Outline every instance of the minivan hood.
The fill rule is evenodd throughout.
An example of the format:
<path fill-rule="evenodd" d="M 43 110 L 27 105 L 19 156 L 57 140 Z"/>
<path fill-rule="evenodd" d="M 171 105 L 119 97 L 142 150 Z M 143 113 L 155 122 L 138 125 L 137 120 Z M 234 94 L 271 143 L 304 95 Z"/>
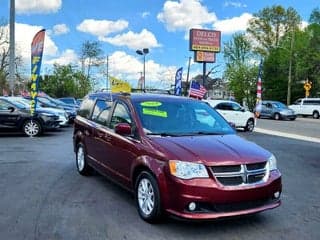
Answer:
<path fill-rule="evenodd" d="M 153 144 L 158 145 L 159 149 L 163 149 L 167 154 L 169 159 L 181 160 L 186 161 L 201 162 L 207 165 L 222 165 L 243 164 L 260 162 L 265 161 L 271 156 L 271 153 L 259 146 L 236 135 L 233 134 L 229 135 L 190 136 L 174 137 L 151 137 Z"/>

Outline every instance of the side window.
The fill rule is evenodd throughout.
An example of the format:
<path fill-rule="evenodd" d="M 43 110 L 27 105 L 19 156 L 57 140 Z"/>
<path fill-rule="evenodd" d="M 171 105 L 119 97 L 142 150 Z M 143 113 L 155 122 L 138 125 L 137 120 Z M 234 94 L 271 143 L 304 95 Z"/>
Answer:
<path fill-rule="evenodd" d="M 92 120 L 103 125 L 106 125 L 107 123 L 108 118 L 110 110 L 112 103 L 113 102 L 108 102 L 104 100 L 100 99 L 98 99 L 95 104 L 92 116 Z"/>
<path fill-rule="evenodd" d="M 216 105 L 215 108 L 216 109 L 222 110 L 222 108 L 223 106 L 221 105 L 224 105 L 220 103 Z"/>
<path fill-rule="evenodd" d="M 235 110 L 233 109 L 232 104 L 228 103 L 224 103 L 224 110 L 233 111 Z"/>
<path fill-rule="evenodd" d="M 0 100 L 0 110 L 3 111 L 8 111 L 8 107 L 10 107 L 10 106 L 7 102 L 3 101 Z"/>
<path fill-rule="evenodd" d="M 84 99 L 78 112 L 79 115 L 85 118 L 89 119 L 90 115 L 92 109 L 94 104 L 94 100 L 89 98 L 85 98 L 87 99 Z"/>
<path fill-rule="evenodd" d="M 124 104 L 120 103 L 117 103 L 114 110 L 113 114 L 111 118 L 110 128 L 114 128 L 116 124 L 121 123 L 127 123 L 131 125 L 132 121 L 130 117 L 130 115 L 127 108 Z"/>
<path fill-rule="evenodd" d="M 216 107 L 216 109 L 223 110 L 231 110 L 230 107 L 229 105 L 228 107 L 228 103 L 219 103 Z"/>
<path fill-rule="evenodd" d="M 296 100 L 293 104 L 296 105 L 300 105 L 301 103 L 301 99 Z"/>
<path fill-rule="evenodd" d="M 235 103 L 231 103 L 231 107 L 233 111 L 240 111 L 242 109 L 241 106 Z"/>

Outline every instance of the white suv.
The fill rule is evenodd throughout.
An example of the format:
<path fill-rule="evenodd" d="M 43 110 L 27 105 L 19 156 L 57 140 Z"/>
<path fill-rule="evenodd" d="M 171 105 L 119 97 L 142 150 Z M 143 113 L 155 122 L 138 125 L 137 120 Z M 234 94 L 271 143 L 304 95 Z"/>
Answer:
<path fill-rule="evenodd" d="M 220 113 L 227 121 L 232 123 L 235 124 L 236 128 L 244 128 L 245 131 L 253 131 L 253 130 L 255 126 L 255 118 L 253 113 L 249 111 L 247 111 L 238 103 L 233 101 L 225 100 L 207 100 L 203 100 L 206 102 L 212 107 Z"/>
<path fill-rule="evenodd" d="M 317 119 L 319 118 L 320 110 L 320 98 L 299 98 L 301 99 L 297 99 L 293 104 L 288 106 L 290 108 L 295 111 L 296 114 L 298 115 L 307 116 L 311 116 L 315 119 Z"/>

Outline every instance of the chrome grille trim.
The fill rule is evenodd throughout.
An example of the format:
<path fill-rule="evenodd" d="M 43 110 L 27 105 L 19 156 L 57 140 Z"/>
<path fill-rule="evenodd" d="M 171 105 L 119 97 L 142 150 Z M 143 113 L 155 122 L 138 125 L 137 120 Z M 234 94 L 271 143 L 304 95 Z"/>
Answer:
<path fill-rule="evenodd" d="M 225 186 L 236 186 L 253 185 L 261 183 L 266 182 L 269 176 L 269 171 L 268 162 L 263 163 L 245 164 L 238 165 L 240 170 L 238 171 L 228 171 L 228 166 L 222 166 L 219 170 L 219 166 L 214 166 L 210 167 L 211 171 L 218 182 Z M 234 169 L 237 167 L 233 164 L 229 169 Z"/>

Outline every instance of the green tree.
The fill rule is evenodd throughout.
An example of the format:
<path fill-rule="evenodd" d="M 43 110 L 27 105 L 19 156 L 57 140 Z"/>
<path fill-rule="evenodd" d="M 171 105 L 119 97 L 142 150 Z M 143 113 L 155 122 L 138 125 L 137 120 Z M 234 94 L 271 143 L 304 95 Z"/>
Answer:
<path fill-rule="evenodd" d="M 99 42 L 95 41 L 85 41 L 82 45 L 81 51 L 80 54 L 80 59 L 82 66 L 82 73 L 85 74 L 88 79 L 90 79 L 90 75 L 92 67 L 101 65 L 102 55 L 103 57 L 103 51 Z"/>
<path fill-rule="evenodd" d="M 80 71 L 75 70 L 71 65 L 60 65 L 54 64 L 53 75 L 46 76 L 40 80 L 40 89 L 50 95 L 54 97 L 61 97 L 72 96 L 76 98 L 81 98 L 85 96 L 92 88 L 90 82 L 86 76 Z"/>
<path fill-rule="evenodd" d="M 320 24 L 320 10 L 318 6 L 317 8 L 313 9 L 312 13 L 311 14 L 309 19 L 309 23 L 314 24 L 312 23 Z"/>
<path fill-rule="evenodd" d="M 309 96 L 315 96 L 319 95 L 320 87 L 320 25 L 315 23 L 310 25 L 303 30 L 296 30 L 294 33 L 294 40 L 292 40 L 292 36 L 290 32 L 284 35 L 281 39 L 278 47 L 271 50 L 269 56 L 266 58 L 264 66 L 264 94 L 267 98 L 281 101 L 288 104 L 298 98 L 306 96 L 303 87 L 304 81 L 307 79 L 312 82 L 312 88 Z M 288 78 L 290 71 L 290 62 L 291 64 L 291 87 L 290 98 L 284 94 L 288 91 Z"/>
<path fill-rule="evenodd" d="M 256 99 L 256 85 L 258 70 L 257 66 L 252 66 L 252 62 L 255 58 L 250 41 L 246 38 L 245 34 L 241 33 L 242 34 L 234 34 L 229 42 L 225 42 L 223 53 L 224 53 L 224 57 L 227 63 L 227 67 L 225 73 L 225 79 L 228 81 L 230 90 L 233 91 L 235 97 L 237 101 L 241 103 L 245 101 L 251 111 L 254 108 Z"/>
<path fill-rule="evenodd" d="M 298 28 L 299 23 L 301 22 L 301 18 L 295 9 L 291 8 L 285 9 L 279 5 L 273 5 L 275 6 L 265 8 L 254 14 L 254 18 L 249 21 L 249 26 L 247 31 L 256 42 L 257 42 L 257 46 L 255 46 L 255 50 L 260 54 L 264 56 L 267 56 L 271 49 L 279 46 L 279 42 L 282 35 L 288 32 Z"/>

